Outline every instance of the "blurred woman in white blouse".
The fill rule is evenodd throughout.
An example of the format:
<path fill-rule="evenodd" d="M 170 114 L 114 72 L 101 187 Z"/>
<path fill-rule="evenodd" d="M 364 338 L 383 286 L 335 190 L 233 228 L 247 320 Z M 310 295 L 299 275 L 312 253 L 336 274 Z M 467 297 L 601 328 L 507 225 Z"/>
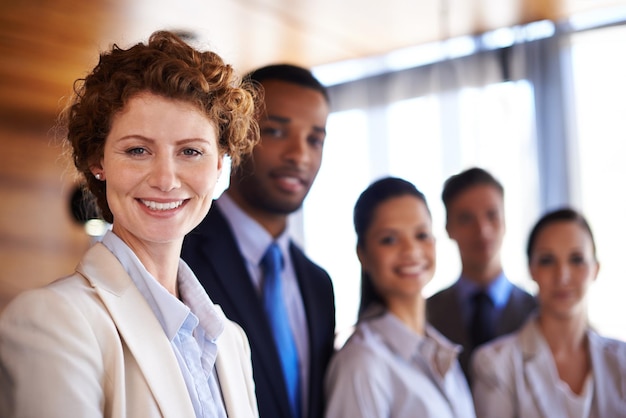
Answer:
<path fill-rule="evenodd" d="M 422 294 L 423 287 L 432 279 L 435 269 L 435 240 L 432 234 L 431 216 L 424 195 L 410 183 L 398 178 L 385 178 L 371 184 L 359 197 L 354 210 L 354 223 L 357 236 L 357 252 L 362 268 L 362 288 L 360 318 L 354 333 L 342 348 L 332 359 L 326 376 L 327 418 L 364 417 L 379 418 L 426 417 L 475 417 L 470 391 L 457 359 L 460 347 L 452 344 L 425 322 L 425 299 Z"/>
<path fill-rule="evenodd" d="M 626 417 L 626 343 L 599 336 L 589 325 L 587 311 L 588 290 L 597 277 L 599 268 L 593 234 L 585 218 L 579 213 L 570 209 L 560 209 L 544 215 L 531 231 L 527 247 L 530 274 L 538 286 L 539 312 L 516 333 L 487 344 L 476 352 L 472 360 L 473 390 L 477 414 L 482 418 L 533 417 L 567 417 L 571 418 L 594 417 Z"/>

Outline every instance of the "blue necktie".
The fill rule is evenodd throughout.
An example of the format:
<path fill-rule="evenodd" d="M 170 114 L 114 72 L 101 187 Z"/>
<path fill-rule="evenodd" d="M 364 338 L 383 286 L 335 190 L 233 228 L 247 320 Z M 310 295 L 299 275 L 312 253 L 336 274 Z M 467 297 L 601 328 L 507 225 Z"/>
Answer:
<path fill-rule="evenodd" d="M 281 273 L 283 266 L 283 259 L 281 251 L 276 243 L 272 243 L 268 248 L 261 262 L 264 272 L 263 290 L 264 294 L 264 307 L 270 324 L 281 361 L 293 418 L 299 417 L 299 400 L 300 396 L 298 356 L 294 338 L 290 326 L 285 303 L 283 298 Z"/>

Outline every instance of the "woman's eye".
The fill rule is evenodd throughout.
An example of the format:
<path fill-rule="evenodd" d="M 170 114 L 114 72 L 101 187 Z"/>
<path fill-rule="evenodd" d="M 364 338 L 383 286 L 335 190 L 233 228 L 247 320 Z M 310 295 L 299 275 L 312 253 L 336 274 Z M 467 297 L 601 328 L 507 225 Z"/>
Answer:
<path fill-rule="evenodd" d="M 394 243 L 395 242 L 395 238 L 390 236 L 386 237 L 382 237 L 379 242 L 383 245 L 390 245 Z"/>
<path fill-rule="evenodd" d="M 146 152 L 145 148 L 137 147 L 135 148 L 131 148 L 127 150 L 127 153 L 133 155 L 144 155 Z"/>
<path fill-rule="evenodd" d="M 581 255 L 572 255 L 570 258 L 570 260 L 573 264 L 578 265 L 583 264 L 585 261 L 584 257 Z"/>
<path fill-rule="evenodd" d="M 430 239 L 432 235 L 426 232 L 422 232 L 417 235 L 417 239 L 420 241 L 426 241 Z"/>
<path fill-rule="evenodd" d="M 194 156 L 201 155 L 203 154 L 199 151 L 195 149 L 188 148 L 188 149 L 183 150 L 183 154 L 187 156 Z"/>
<path fill-rule="evenodd" d="M 537 264 L 541 266 L 547 266 L 553 263 L 553 258 L 549 256 L 541 256 L 543 257 L 539 257 L 537 261 Z"/>

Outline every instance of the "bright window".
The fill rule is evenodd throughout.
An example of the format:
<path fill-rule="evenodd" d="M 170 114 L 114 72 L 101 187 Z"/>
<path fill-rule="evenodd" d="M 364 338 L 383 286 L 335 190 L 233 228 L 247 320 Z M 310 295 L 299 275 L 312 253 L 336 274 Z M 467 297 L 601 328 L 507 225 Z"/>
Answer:
<path fill-rule="evenodd" d="M 621 183 L 626 177 L 626 167 L 624 160 L 626 153 L 626 64 L 622 52 L 626 43 L 626 27 L 616 27 L 576 34 L 572 41 L 572 58 L 575 93 L 576 117 L 579 146 L 578 151 L 581 207 L 588 219 L 594 232 L 599 260 L 601 264 L 599 276 L 592 288 L 589 305 L 591 323 L 603 334 L 626 340 L 626 266 L 624 262 L 624 238 L 626 234 L 626 197 Z"/>
<path fill-rule="evenodd" d="M 532 135 L 532 90 L 526 81 L 493 84 L 483 88 L 466 88 L 453 95 L 432 95 L 396 102 L 384 109 L 379 108 L 339 112 L 331 115 L 321 171 L 303 208 L 304 242 L 307 253 L 330 273 L 336 290 L 337 329 L 340 333 L 353 325 L 356 319 L 360 294 L 360 269 L 355 249 L 356 239 L 352 223 L 352 210 L 358 196 L 370 182 L 385 175 L 399 176 L 411 181 L 426 195 L 433 217 L 434 232 L 437 239 L 438 263 L 436 276 L 425 290 L 427 296 L 453 282 L 460 274 L 460 263 L 456 244 L 448 238 L 445 229 L 445 213 L 440 197 L 444 180 L 451 175 L 475 165 L 491 171 L 504 184 L 507 232 L 503 249 L 503 260 L 505 271 L 513 281 L 525 287 L 532 287 L 528 278 L 524 248 L 529 227 L 538 215 L 536 152 Z M 457 126 L 456 135 L 450 135 L 449 126 Z M 454 107 L 456 112 L 448 112 L 448 106 Z"/>

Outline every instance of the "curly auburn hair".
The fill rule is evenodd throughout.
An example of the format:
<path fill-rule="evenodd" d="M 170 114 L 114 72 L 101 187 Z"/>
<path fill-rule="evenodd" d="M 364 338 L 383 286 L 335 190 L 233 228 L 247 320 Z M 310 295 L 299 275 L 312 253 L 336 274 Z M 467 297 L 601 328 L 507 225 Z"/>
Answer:
<path fill-rule="evenodd" d="M 232 166 L 236 167 L 243 156 L 250 153 L 259 139 L 259 129 L 255 118 L 262 93 L 253 84 L 237 77 L 232 67 L 224 62 L 220 56 L 210 51 L 201 52 L 191 47 L 175 34 L 167 31 L 157 31 L 151 35 L 147 44 L 139 43 L 125 50 L 115 44 L 107 51 L 100 54 L 99 64 L 83 79 L 77 80 L 74 85 L 74 94 L 65 110 L 60 114 L 60 121 L 65 127 L 74 165 L 85 178 L 86 186 L 95 198 L 102 216 L 110 224 L 114 221 L 106 197 L 106 182 L 95 179 L 90 168 L 99 163 L 103 157 L 105 141 L 110 131 L 113 117 L 124 108 L 130 99 L 141 93 L 147 92 L 165 97 L 190 103 L 212 120 L 217 128 L 219 153 L 230 156 Z"/>

